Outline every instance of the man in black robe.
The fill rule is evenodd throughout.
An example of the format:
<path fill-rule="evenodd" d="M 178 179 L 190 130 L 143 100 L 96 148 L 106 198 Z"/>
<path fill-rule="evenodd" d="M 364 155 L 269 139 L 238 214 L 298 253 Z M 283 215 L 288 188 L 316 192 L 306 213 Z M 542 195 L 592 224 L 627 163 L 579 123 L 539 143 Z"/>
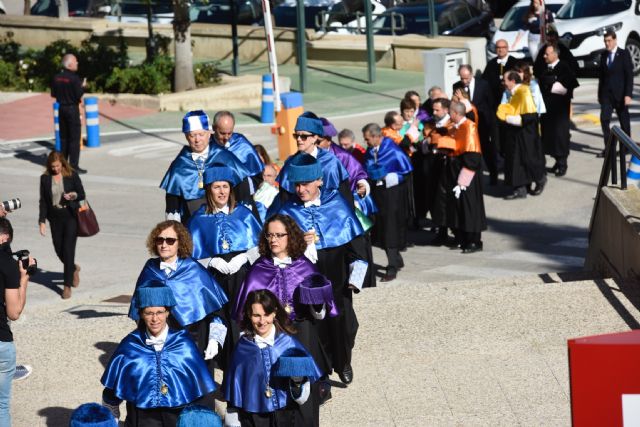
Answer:
<path fill-rule="evenodd" d="M 559 177 L 564 176 L 567 170 L 567 160 L 570 148 L 570 108 L 574 90 L 579 84 L 574 73 L 568 64 L 559 59 L 560 49 L 555 45 L 548 45 L 545 50 L 544 58 L 548 68 L 539 77 L 540 87 L 547 111 L 541 118 L 542 130 L 542 137 L 545 154 L 552 156 L 556 161 L 550 171 Z"/>

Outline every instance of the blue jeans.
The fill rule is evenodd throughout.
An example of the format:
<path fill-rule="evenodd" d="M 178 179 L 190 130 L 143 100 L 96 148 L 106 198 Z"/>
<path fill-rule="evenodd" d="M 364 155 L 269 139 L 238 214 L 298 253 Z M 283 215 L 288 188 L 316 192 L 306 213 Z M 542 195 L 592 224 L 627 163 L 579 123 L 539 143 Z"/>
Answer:
<path fill-rule="evenodd" d="M 16 365 L 16 351 L 14 342 L 0 342 L 0 427 L 11 427 L 10 401 L 11 395 L 11 387 Z"/>

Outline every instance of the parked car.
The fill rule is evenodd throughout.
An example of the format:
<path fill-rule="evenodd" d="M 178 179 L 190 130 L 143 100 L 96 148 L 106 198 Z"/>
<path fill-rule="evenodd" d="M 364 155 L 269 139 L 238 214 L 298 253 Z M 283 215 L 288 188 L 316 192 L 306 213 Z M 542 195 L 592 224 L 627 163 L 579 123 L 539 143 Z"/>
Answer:
<path fill-rule="evenodd" d="M 443 35 L 457 36 L 484 37 L 490 39 L 495 29 L 493 18 L 489 11 L 476 9 L 463 0 L 445 0 L 435 4 L 435 15 L 437 22 L 438 34 Z M 386 35 L 421 34 L 426 35 L 431 34 L 428 3 L 421 2 L 401 5 L 389 9 L 374 20 L 375 34 Z"/>
<path fill-rule="evenodd" d="M 117 22 L 140 23 L 147 23 L 147 17 L 148 7 L 147 0 L 116 0 L 112 2 L 109 12 L 105 17 L 108 21 Z M 168 24 L 172 23 L 174 16 L 172 2 L 165 0 L 157 0 L 151 2 L 151 23 Z"/>
<path fill-rule="evenodd" d="M 56 0 L 37 0 L 37 2 L 32 6 L 30 11 L 31 15 L 35 15 L 55 17 L 59 17 L 58 6 Z M 91 15 L 89 13 L 91 0 L 68 0 L 68 12 L 70 17 L 86 17 Z"/>
<path fill-rule="evenodd" d="M 640 74 L 640 1 L 636 0 L 569 0 L 558 12 L 556 18 L 556 27 L 561 38 L 568 45 L 577 61 L 580 69 L 593 70 L 599 66 L 599 54 L 604 48 L 603 35 L 606 30 L 611 29 L 616 30 L 618 46 L 625 48 L 630 52 L 635 74 Z"/>
<path fill-rule="evenodd" d="M 263 13 L 261 0 L 212 0 L 204 1 L 200 0 L 193 3 L 190 12 L 191 21 L 205 23 L 229 24 L 232 22 L 230 1 L 235 1 L 237 17 L 239 25 L 256 25 L 263 22 Z"/>
<path fill-rule="evenodd" d="M 530 3 L 530 0 L 520 0 L 506 13 L 500 26 L 493 36 L 491 41 L 487 46 L 487 58 L 490 59 L 496 57 L 495 44 L 497 40 L 503 39 L 507 41 L 510 55 L 518 59 L 535 60 L 535 58 L 531 58 L 526 27 L 526 19 Z M 565 3 L 565 1 L 559 0 L 546 0 L 545 5 L 555 15 Z"/>

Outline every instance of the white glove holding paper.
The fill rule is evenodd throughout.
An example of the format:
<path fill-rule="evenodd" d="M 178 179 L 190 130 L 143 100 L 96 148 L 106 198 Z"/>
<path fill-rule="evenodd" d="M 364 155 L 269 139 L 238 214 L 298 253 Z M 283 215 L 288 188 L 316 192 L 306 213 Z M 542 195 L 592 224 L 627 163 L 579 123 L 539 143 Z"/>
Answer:
<path fill-rule="evenodd" d="M 557 81 L 552 85 L 551 92 L 551 93 L 560 95 L 564 95 L 567 93 L 567 89 L 559 82 Z"/>
<path fill-rule="evenodd" d="M 314 244 L 309 244 L 305 250 L 304 254 L 311 262 L 315 264 L 317 262 L 318 258 L 317 251 L 316 247 L 314 242 Z"/>
<path fill-rule="evenodd" d="M 227 427 L 241 427 L 241 424 L 238 417 L 238 413 L 236 412 L 231 412 L 227 411 L 227 412 L 224 419 L 224 426 Z"/>
<path fill-rule="evenodd" d="M 385 184 L 387 188 L 389 188 L 395 186 L 399 184 L 399 178 L 398 174 L 394 172 L 389 172 L 384 178 Z"/>
<path fill-rule="evenodd" d="M 522 117 L 519 115 L 507 115 L 506 118 L 506 122 L 511 125 L 518 126 L 522 126 Z"/>
<path fill-rule="evenodd" d="M 229 271 L 228 275 L 229 274 L 233 274 L 237 272 L 245 263 L 247 263 L 248 259 L 245 253 L 241 253 L 232 258 L 228 263 Z"/>
<path fill-rule="evenodd" d="M 456 185 L 453 189 L 454 194 L 456 199 L 459 199 L 462 192 L 463 191 L 465 191 L 467 187 L 460 185 Z"/>
<path fill-rule="evenodd" d="M 178 222 L 182 221 L 181 220 L 181 216 L 180 213 L 176 212 L 171 212 L 173 213 L 165 213 L 166 215 L 166 220 L 174 220 Z"/>
<path fill-rule="evenodd" d="M 210 260 L 208 266 L 224 274 L 230 274 L 230 268 L 227 262 L 223 259 L 219 257 L 215 257 Z"/>

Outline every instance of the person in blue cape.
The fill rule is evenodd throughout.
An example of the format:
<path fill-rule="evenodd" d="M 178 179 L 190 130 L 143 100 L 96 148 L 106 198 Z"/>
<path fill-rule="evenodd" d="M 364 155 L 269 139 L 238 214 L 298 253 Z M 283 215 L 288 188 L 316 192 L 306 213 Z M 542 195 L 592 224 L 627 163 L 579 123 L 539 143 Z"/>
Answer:
<path fill-rule="evenodd" d="M 277 213 L 292 217 L 303 231 L 307 245 L 306 257 L 317 263 L 318 271 L 331 281 L 336 305 L 339 313 L 336 317 L 325 318 L 320 325 L 320 335 L 323 346 L 328 353 L 333 370 L 337 372 L 344 383 L 349 384 L 353 378 L 351 363 L 352 350 L 355 343 L 358 325 L 352 301 L 353 290 L 359 291 L 362 287 L 368 268 L 363 229 L 353 210 L 353 202 L 346 201 L 337 190 L 321 189 L 323 182 L 323 170 L 320 162 L 311 155 L 303 154 L 295 157 L 290 163 L 290 181 L 295 183 L 296 195 L 277 210 L 269 209 L 268 218 Z"/>
<path fill-rule="evenodd" d="M 353 202 L 353 198 L 350 186 L 349 177 L 349 173 L 335 155 L 328 151 L 317 147 L 318 142 L 323 133 L 323 128 L 321 120 L 312 112 L 305 112 L 298 117 L 296 123 L 294 137 L 297 144 L 298 152 L 287 159 L 284 164 L 276 180 L 280 186 L 280 195 L 274 200 L 274 204 L 278 205 L 285 202 L 290 197 L 296 193 L 295 184 L 290 178 L 290 170 L 289 166 L 293 159 L 302 155 L 307 154 L 317 158 L 322 167 L 324 188 L 327 190 L 338 190 L 347 201 Z"/>
<path fill-rule="evenodd" d="M 219 146 L 233 153 L 243 164 L 247 170 L 251 179 L 246 180 L 240 183 L 240 185 L 248 185 L 247 190 L 252 196 L 263 181 L 262 174 L 265 166 L 258 153 L 251 142 L 242 134 L 234 132 L 235 122 L 235 117 L 231 112 L 222 110 L 216 113 L 213 118 L 213 129 L 212 140 Z"/>
<path fill-rule="evenodd" d="M 148 281 L 161 281 L 171 288 L 177 304 L 172 308 L 171 327 L 178 329 L 185 328 L 191 335 L 198 348 L 208 361 L 212 373 L 214 357 L 219 353 L 219 346 L 224 346 L 227 328 L 221 317 L 222 309 L 228 301 L 227 296 L 211 273 L 203 266 L 191 257 L 193 246 L 189 231 L 180 223 L 173 220 L 167 220 L 156 225 L 147 238 L 147 248 L 150 254 L 156 256 L 145 263 L 136 283 L 136 289 Z M 129 308 L 129 317 L 135 321 L 140 321 L 135 292 Z"/>
<path fill-rule="evenodd" d="M 187 404 L 196 403 L 212 408 L 214 404 L 213 393 L 216 388 L 214 381 L 200 353 L 186 330 L 176 330 L 168 326 L 167 321 L 171 309 L 176 303 L 173 293 L 169 287 L 158 281 L 150 281 L 136 290 L 135 300 L 140 319 L 138 327 L 121 341 L 108 362 L 101 380 L 103 387 L 103 405 L 110 409 L 116 418 L 120 418 L 119 407 L 121 402 L 126 401 L 127 415 L 125 421 L 126 427 L 175 427 L 181 411 Z"/>
<path fill-rule="evenodd" d="M 183 118 L 182 129 L 189 146 L 183 147 L 178 155 L 173 161 L 161 182 L 160 187 L 166 191 L 166 206 L 165 210 L 167 219 L 173 219 L 186 224 L 190 216 L 204 201 L 205 194 L 204 187 L 204 173 L 207 168 L 214 163 L 224 164 L 234 169 L 240 180 L 245 180 L 250 174 L 243 164 L 235 155 L 209 140 L 211 134 L 209 118 L 203 110 L 189 111 Z M 235 196 L 240 200 L 250 200 L 251 196 L 247 193 L 240 192 Z"/>
<path fill-rule="evenodd" d="M 188 227 L 193 239 L 193 257 L 197 259 L 210 258 L 208 265 L 210 271 L 221 285 L 230 301 L 235 301 L 237 290 L 243 281 L 248 268 L 259 256 L 257 246 L 262 227 L 255 204 L 247 205 L 236 202 L 232 188 L 238 184 L 239 180 L 233 169 L 223 165 L 213 165 L 205 171 L 204 181 L 206 189 L 206 202 L 193 215 L 189 222 Z M 239 333 L 236 324 L 231 319 L 231 306 L 226 306 L 224 312 L 230 328 L 221 364 L 225 367 Z"/>
<path fill-rule="evenodd" d="M 407 233 L 409 214 L 409 197 L 408 180 L 413 169 L 409 159 L 402 150 L 389 138 L 383 137 L 381 127 L 374 123 L 369 123 L 362 128 L 363 136 L 369 147 L 365 155 L 365 166 L 371 181 L 372 195 L 379 209 L 377 213 L 373 230 L 373 244 L 378 245 L 385 250 L 388 261 L 386 272 L 381 281 L 390 281 L 395 279 L 399 270 L 405 266 L 400 251 L 407 247 Z"/>
<path fill-rule="evenodd" d="M 312 426 L 303 417 L 300 410 L 309 397 L 311 385 L 317 381 L 323 374 L 302 344 L 293 335 L 295 331 L 284 308 L 273 293 L 267 290 L 258 290 L 249 293 L 242 311 L 242 319 L 241 323 L 242 335 L 234 351 L 230 366 L 225 375 L 222 388 L 227 405 L 226 426 L 277 427 Z"/>

